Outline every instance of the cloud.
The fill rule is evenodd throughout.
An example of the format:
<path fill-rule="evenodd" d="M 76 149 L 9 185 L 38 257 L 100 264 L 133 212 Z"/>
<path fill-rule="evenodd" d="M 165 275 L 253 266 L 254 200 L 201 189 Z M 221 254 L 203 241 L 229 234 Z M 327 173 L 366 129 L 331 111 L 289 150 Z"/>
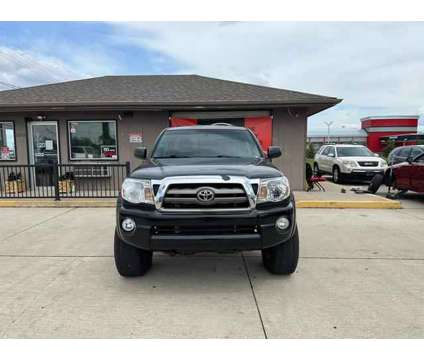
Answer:
<path fill-rule="evenodd" d="M 180 65 L 181 72 L 195 73 L 339 97 L 344 99 L 344 104 L 313 117 L 319 123 L 329 117 L 341 123 L 357 123 L 360 116 L 396 113 L 416 114 L 424 105 L 424 46 L 418 46 L 424 36 L 424 23 L 334 23 L 259 22 L 223 23 L 151 23 L 113 23 L 116 38 L 125 43 L 156 51 L 164 57 L 172 59 Z"/>
<path fill-rule="evenodd" d="M 57 82 L 69 80 L 88 76 L 78 70 L 73 69 L 62 61 L 54 57 L 45 56 L 29 51 L 25 51 L 18 49 L 8 47 L 0 46 L 0 89 L 12 88 L 12 86 L 21 87 L 39 84 Z"/>

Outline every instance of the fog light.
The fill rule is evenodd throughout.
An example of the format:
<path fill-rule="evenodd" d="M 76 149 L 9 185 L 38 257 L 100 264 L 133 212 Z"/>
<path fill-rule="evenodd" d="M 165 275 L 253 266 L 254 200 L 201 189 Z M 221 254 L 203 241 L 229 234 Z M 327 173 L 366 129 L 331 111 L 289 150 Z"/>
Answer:
<path fill-rule="evenodd" d="M 282 230 L 287 229 L 290 224 L 289 220 L 288 219 L 284 217 L 280 217 L 276 222 L 276 227 L 280 230 Z"/>
<path fill-rule="evenodd" d="M 134 230 L 136 226 L 135 222 L 134 220 L 130 218 L 127 218 L 123 220 L 121 224 L 123 230 L 129 232 Z"/>

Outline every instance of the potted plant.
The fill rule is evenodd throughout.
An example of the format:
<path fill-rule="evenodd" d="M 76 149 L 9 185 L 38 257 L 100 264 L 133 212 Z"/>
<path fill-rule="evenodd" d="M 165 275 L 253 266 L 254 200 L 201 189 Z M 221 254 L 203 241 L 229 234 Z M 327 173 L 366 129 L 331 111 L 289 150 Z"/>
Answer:
<path fill-rule="evenodd" d="M 59 186 L 59 192 L 62 193 L 71 193 L 75 192 L 75 180 L 74 173 L 72 172 L 66 172 L 66 173 L 60 176 L 59 177 L 59 182 L 58 180 Z"/>
<path fill-rule="evenodd" d="M 25 181 L 22 177 L 21 173 L 16 173 L 12 172 L 10 173 L 9 173 L 7 181 L 5 181 L 5 192 L 8 194 L 15 194 L 24 192 L 26 190 Z"/>

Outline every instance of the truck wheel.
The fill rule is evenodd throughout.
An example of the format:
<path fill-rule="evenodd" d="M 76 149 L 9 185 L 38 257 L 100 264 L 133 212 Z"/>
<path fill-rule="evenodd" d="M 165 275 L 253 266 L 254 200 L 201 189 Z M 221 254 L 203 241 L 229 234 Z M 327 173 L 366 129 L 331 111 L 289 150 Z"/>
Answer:
<path fill-rule="evenodd" d="M 262 250 L 262 258 L 264 266 L 270 273 L 277 274 L 281 274 L 288 275 L 293 273 L 296 269 L 298 263 L 299 251 L 299 238 L 298 231 L 297 226 L 292 237 L 288 240 L 284 242 L 273 247 L 267 248 Z"/>
<path fill-rule="evenodd" d="M 373 194 L 375 194 L 383 183 L 384 177 L 382 174 L 376 174 L 372 179 L 368 187 L 368 191 Z"/>
<path fill-rule="evenodd" d="M 341 175 L 340 170 L 338 166 L 334 166 L 333 170 L 332 177 L 334 183 L 340 183 L 341 179 Z"/>
<path fill-rule="evenodd" d="M 128 277 L 140 276 L 145 274 L 149 270 L 152 265 L 152 252 L 140 249 L 129 245 L 121 240 L 117 232 L 115 230 L 114 245 L 114 253 L 115 263 L 117 270 L 121 276 Z"/>

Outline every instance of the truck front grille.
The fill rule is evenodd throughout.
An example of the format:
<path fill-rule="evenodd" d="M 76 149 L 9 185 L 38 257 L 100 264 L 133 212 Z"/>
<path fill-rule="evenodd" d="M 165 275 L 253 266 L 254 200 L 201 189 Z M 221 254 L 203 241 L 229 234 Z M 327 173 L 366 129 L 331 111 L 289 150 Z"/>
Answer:
<path fill-rule="evenodd" d="M 377 167 L 378 165 L 378 161 L 358 161 L 358 164 L 363 167 Z"/>
<path fill-rule="evenodd" d="M 194 183 L 190 184 L 170 184 L 165 194 L 162 204 L 162 208 L 167 209 L 198 209 L 202 210 L 215 209 L 238 209 L 249 208 L 249 200 L 242 184 L 232 183 Z"/>

